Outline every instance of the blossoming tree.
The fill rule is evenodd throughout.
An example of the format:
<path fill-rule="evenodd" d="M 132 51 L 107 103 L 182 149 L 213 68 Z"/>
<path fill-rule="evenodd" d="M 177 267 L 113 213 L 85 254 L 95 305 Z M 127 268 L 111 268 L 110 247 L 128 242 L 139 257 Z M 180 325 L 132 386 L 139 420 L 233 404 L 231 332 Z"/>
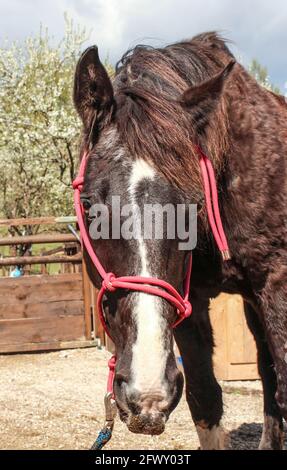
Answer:
<path fill-rule="evenodd" d="M 66 27 L 64 39 L 58 45 L 53 45 L 47 31 L 41 30 L 39 37 L 27 39 L 24 44 L 5 44 L 0 50 L 0 215 L 8 218 L 52 215 L 68 215 L 73 213 L 71 183 L 75 174 L 78 157 L 78 139 L 80 131 L 80 123 L 74 111 L 72 99 L 72 85 L 75 66 L 83 43 L 87 38 L 86 30 L 74 26 L 72 21 L 66 19 Z"/>

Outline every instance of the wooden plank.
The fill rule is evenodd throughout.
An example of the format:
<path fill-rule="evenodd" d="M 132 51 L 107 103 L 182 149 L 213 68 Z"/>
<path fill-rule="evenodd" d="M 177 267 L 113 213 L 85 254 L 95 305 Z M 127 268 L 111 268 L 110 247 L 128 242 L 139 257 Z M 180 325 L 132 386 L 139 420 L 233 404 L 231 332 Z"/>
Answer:
<path fill-rule="evenodd" d="M 94 332 L 95 338 L 99 338 L 101 345 L 105 346 L 105 331 L 99 317 L 98 312 L 97 305 L 98 289 L 96 289 L 90 281 L 91 289 L 91 296 L 92 306 L 93 318 Z"/>
<path fill-rule="evenodd" d="M 66 224 L 77 223 L 77 217 L 75 216 L 60 216 L 55 218 L 55 222 L 58 223 Z"/>
<path fill-rule="evenodd" d="M 0 219 L 0 226 L 11 227 L 11 226 L 30 225 L 36 225 L 55 224 L 56 222 L 56 218 L 54 217 L 36 217 L 34 218 L 26 218 L 6 219 Z"/>
<path fill-rule="evenodd" d="M 252 336 L 247 326 L 243 309 L 243 303 L 241 297 L 234 295 L 222 294 L 215 299 L 211 301 L 210 313 L 210 317 L 214 333 L 215 347 L 213 359 L 215 374 L 218 380 L 254 380 L 259 378 L 257 367 L 257 355 L 256 346 Z"/>
<path fill-rule="evenodd" d="M 26 236 L 22 236 L 8 237 L 0 238 L 0 246 L 28 244 L 56 243 L 73 242 L 78 241 L 74 234 L 68 233 L 65 234 L 57 233 L 55 234 L 42 234 Z"/>
<path fill-rule="evenodd" d="M 91 339 L 92 335 L 92 317 L 91 298 L 91 294 L 90 283 L 87 272 L 86 264 L 84 259 L 83 257 L 82 266 L 82 280 L 84 303 L 85 326 L 85 335 L 86 339 Z"/>
<path fill-rule="evenodd" d="M 11 227 L 11 226 L 40 225 L 53 225 L 57 223 L 75 223 L 78 219 L 74 216 L 69 216 L 65 217 L 42 217 L 28 218 L 6 219 L 0 219 L 0 226 Z"/>
<path fill-rule="evenodd" d="M 4 303 L 0 305 L 0 319 L 7 319 L 34 318 L 49 317 L 53 321 L 53 316 L 78 315 L 84 315 L 84 305 L 83 300 L 64 300 L 62 301 L 56 301 L 33 303 L 29 303 L 19 302 L 13 305 Z"/>
<path fill-rule="evenodd" d="M 82 253 L 78 253 L 75 255 L 70 256 L 62 255 L 58 255 L 52 256 L 48 255 L 46 256 L 42 256 L 12 257 L 0 258 L 0 266 L 7 266 L 30 265 L 40 264 L 63 263 L 81 263 L 82 259 Z"/>
<path fill-rule="evenodd" d="M 227 296 L 226 305 L 228 332 L 228 338 L 229 360 L 230 364 L 257 364 L 257 351 L 254 339 L 247 325 L 244 312 L 243 299 L 238 295 L 231 296 Z"/>
<path fill-rule="evenodd" d="M 256 363 L 251 363 L 253 364 L 239 364 L 231 365 L 231 363 L 228 367 L 228 372 L 227 377 L 225 380 L 231 381 L 238 380 L 242 381 L 243 380 L 257 380 L 261 377 L 259 377 L 258 368 Z"/>
<path fill-rule="evenodd" d="M 41 318 L 33 318 L 10 320 L 0 320 L 0 346 L 25 343 L 47 343 L 57 341 L 62 341 L 79 340 L 84 339 L 85 329 L 84 316 L 75 316 L 53 317 L 52 322 L 49 317 Z"/>
<path fill-rule="evenodd" d="M 4 345 L 0 345 L 0 354 L 20 353 L 24 352 L 43 351 L 48 351 L 65 349 L 73 349 L 84 348 L 97 347 L 99 346 L 98 341 L 79 340 L 77 341 L 59 341 L 36 343 L 24 343 Z"/>
<path fill-rule="evenodd" d="M 228 342 L 228 355 L 229 363 L 237 364 L 244 363 L 244 351 L 243 322 L 244 318 L 243 309 L 243 305 L 240 297 L 236 295 L 228 296 L 227 295 L 225 303 L 226 320 L 228 332 L 227 338 Z"/>
<path fill-rule="evenodd" d="M 62 253 L 64 252 L 64 246 L 59 246 L 61 247 L 57 247 L 52 249 L 47 250 L 43 250 L 41 253 L 42 256 L 52 255 Z"/>
<path fill-rule="evenodd" d="M 215 345 L 213 357 L 214 372 L 217 379 L 220 380 L 226 380 L 228 377 L 228 365 L 227 342 L 226 313 L 225 308 L 225 301 L 224 294 L 221 294 L 218 298 L 210 300 L 210 307 L 209 311 L 211 324 L 212 324 L 213 332 L 214 343 Z"/>
<path fill-rule="evenodd" d="M 78 274 L 74 274 L 66 273 L 68 274 L 46 275 L 37 274 L 39 275 L 24 276 L 19 278 L 10 278 L 6 277 L 4 278 L 0 278 L 0 285 L 9 285 L 13 289 L 17 287 L 21 282 L 21 285 L 28 287 L 33 285 L 37 286 L 37 287 L 43 283 L 58 285 L 59 281 L 64 282 L 73 280 L 76 281 L 81 281 L 82 277 L 80 273 Z"/>
<path fill-rule="evenodd" d="M 69 300 L 83 300 L 82 283 L 82 277 L 80 273 L 78 274 L 66 274 L 50 276 L 41 275 L 37 276 L 30 276 L 18 278 L 6 278 L 0 279 L 0 298 L 5 300 L 5 305 L 14 305 L 20 302 L 28 304 L 42 303 L 49 302 Z"/>
<path fill-rule="evenodd" d="M 249 329 L 246 321 L 245 314 L 243 316 L 243 331 L 244 353 L 244 363 L 253 363 L 257 365 L 257 347 L 253 336 Z"/>
<path fill-rule="evenodd" d="M 106 348 L 111 354 L 115 354 L 115 346 L 112 340 L 105 334 L 105 338 Z"/>

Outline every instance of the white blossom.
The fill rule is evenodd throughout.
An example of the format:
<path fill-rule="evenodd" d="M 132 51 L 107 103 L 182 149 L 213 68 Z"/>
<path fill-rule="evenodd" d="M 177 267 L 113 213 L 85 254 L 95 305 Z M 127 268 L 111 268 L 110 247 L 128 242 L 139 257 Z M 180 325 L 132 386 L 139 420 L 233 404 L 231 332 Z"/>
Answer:
<path fill-rule="evenodd" d="M 57 45 L 53 45 L 47 31 L 42 29 L 38 38 L 30 37 L 21 45 L 17 43 L 9 44 L 5 42 L 0 52 L 0 216 L 7 218 L 52 215 L 66 215 L 73 214 L 73 201 L 71 183 L 76 171 L 78 156 L 78 147 L 81 124 L 75 112 L 72 100 L 72 88 L 75 66 L 83 44 L 87 39 L 86 31 L 73 25 L 72 21 L 66 18 L 66 28 L 63 40 Z"/>

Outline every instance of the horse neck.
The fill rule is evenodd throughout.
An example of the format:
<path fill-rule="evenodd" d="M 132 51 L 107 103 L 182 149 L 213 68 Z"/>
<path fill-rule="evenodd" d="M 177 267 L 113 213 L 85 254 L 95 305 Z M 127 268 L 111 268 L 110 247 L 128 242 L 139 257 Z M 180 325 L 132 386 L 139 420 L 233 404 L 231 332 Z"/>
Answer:
<path fill-rule="evenodd" d="M 272 228 L 270 232 L 275 233 L 280 224 L 280 217 L 287 213 L 286 204 L 286 182 L 284 186 L 285 158 L 287 151 L 287 139 L 279 138 L 287 135 L 287 107 L 282 105 L 282 100 L 263 88 L 242 68 L 235 79 L 226 87 L 225 98 L 228 138 L 226 150 L 221 156 L 223 164 L 216 167 L 219 192 L 219 200 L 223 222 L 227 237 L 233 246 L 233 251 L 239 255 L 241 250 L 248 251 L 253 239 L 257 238 L 258 224 L 263 231 L 259 244 L 267 247 L 269 242 L 260 221 L 264 221 L 264 226 Z M 280 231 L 278 238 L 283 237 Z M 249 255 L 250 261 L 252 256 L 251 251 Z"/>

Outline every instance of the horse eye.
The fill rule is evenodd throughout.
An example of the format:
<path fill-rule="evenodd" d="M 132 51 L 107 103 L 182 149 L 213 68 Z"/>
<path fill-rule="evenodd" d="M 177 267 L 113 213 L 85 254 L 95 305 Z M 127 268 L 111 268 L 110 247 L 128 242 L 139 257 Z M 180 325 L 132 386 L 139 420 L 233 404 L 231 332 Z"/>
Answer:
<path fill-rule="evenodd" d="M 84 195 L 82 195 L 81 198 L 81 202 L 85 211 L 87 211 L 91 208 L 92 204 L 90 198 Z"/>

